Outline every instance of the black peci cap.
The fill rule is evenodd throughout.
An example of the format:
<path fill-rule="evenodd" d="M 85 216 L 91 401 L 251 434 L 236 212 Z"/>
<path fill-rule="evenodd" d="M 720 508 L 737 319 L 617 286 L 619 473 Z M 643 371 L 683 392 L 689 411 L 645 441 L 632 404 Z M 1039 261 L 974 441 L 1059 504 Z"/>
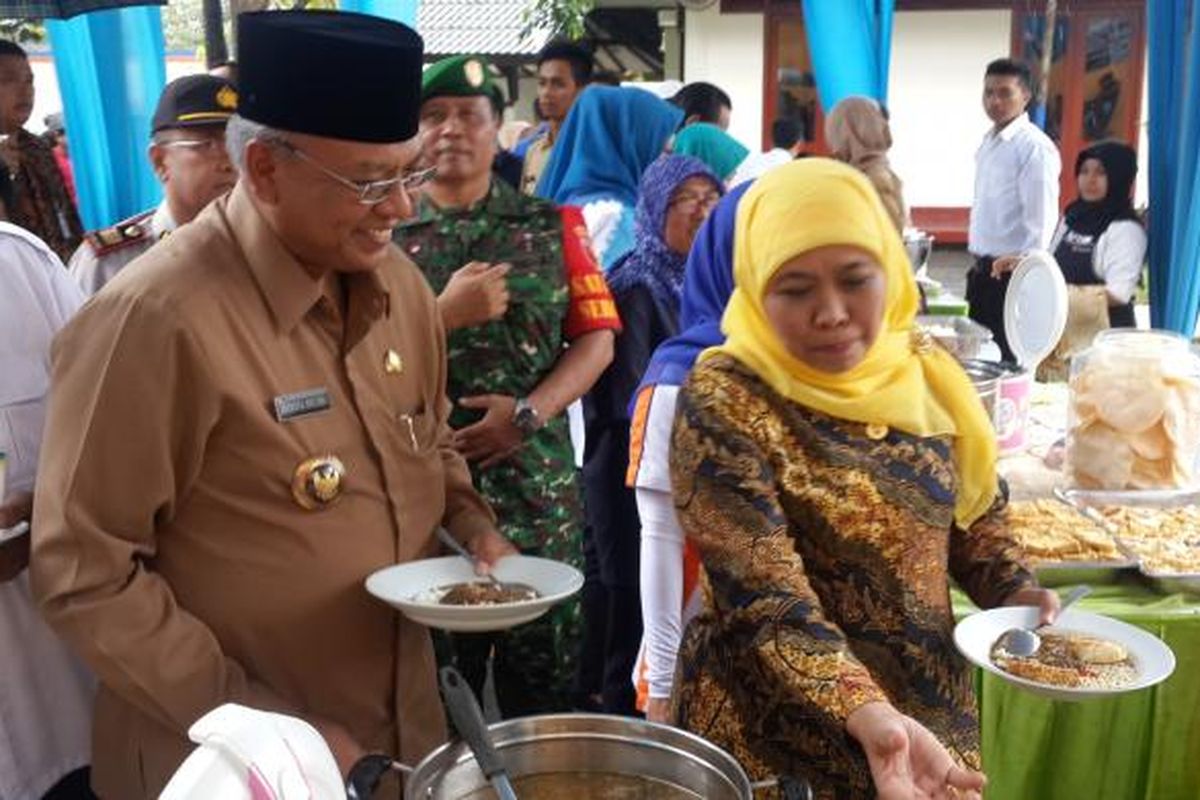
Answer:
<path fill-rule="evenodd" d="M 239 114 L 247 119 L 273 128 L 324 137 L 375 143 L 403 142 L 416 136 L 421 98 L 423 42 L 418 34 L 403 24 L 378 17 L 341 11 L 268 11 L 242 14 L 238 18 Z"/>
<path fill-rule="evenodd" d="M 227 80 L 207 74 L 197 74 L 182 77 L 170 82 L 161 94 L 152 119 L 152 134 L 165 129 L 218 125 L 224 125 L 237 109 L 238 95 L 232 83 Z"/>

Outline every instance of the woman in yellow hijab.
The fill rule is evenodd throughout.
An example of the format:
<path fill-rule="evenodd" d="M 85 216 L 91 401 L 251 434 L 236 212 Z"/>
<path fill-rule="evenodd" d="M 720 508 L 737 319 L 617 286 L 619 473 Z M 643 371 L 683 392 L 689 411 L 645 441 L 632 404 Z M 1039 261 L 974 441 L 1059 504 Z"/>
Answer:
<path fill-rule="evenodd" d="M 971 670 L 954 649 L 948 579 L 951 575 L 981 607 L 1031 603 L 1052 619 L 1058 603 L 1019 563 L 1006 530 L 993 431 L 972 385 L 953 358 L 913 330 L 919 297 L 898 234 L 870 182 L 850 166 L 821 158 L 780 167 L 757 181 L 740 203 L 735 234 L 734 293 L 722 321 L 728 342 L 703 354 L 680 395 L 671 452 L 672 482 L 680 524 L 703 555 L 706 609 L 688 628 L 680 654 L 675 706 L 679 724 L 729 749 L 756 778 L 787 777 L 809 781 L 818 798 L 977 796 L 983 784 Z"/>

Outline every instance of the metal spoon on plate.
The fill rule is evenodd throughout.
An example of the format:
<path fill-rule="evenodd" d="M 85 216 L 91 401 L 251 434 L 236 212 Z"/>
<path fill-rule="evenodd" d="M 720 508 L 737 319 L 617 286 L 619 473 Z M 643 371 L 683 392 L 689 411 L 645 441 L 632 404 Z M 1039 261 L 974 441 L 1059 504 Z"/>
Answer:
<path fill-rule="evenodd" d="M 438 539 L 457 554 L 468 560 L 473 566 L 477 563 L 477 559 L 443 527 L 438 526 L 436 532 Z M 502 587 L 506 585 L 489 572 L 484 576 L 489 582 L 498 587 Z"/>
<path fill-rule="evenodd" d="M 474 567 L 478 560 L 443 527 L 439 526 L 436 531 L 439 540 L 457 554 L 468 560 Z M 537 590 L 527 584 L 516 582 L 503 582 L 490 572 L 485 575 L 481 576 L 498 589 L 517 590 L 529 595 L 528 599 L 537 596 Z"/>
<path fill-rule="evenodd" d="M 997 645 L 1009 654 L 1015 657 L 1028 658 L 1034 656 L 1039 650 L 1041 646 L 1041 637 L 1035 632 L 1046 626 L 1043 622 L 1032 629 L 1014 628 L 1005 631 L 997 641 Z M 1081 585 L 1071 591 L 1061 605 L 1059 611 L 1059 615 L 1077 601 L 1091 592 L 1091 586 Z"/>

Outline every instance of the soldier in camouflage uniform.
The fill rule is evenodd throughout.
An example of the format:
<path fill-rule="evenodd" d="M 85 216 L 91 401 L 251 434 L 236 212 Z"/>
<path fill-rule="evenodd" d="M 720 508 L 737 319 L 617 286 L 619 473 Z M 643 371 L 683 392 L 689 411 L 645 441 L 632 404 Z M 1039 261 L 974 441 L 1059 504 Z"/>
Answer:
<path fill-rule="evenodd" d="M 503 533 L 525 553 L 581 565 L 582 504 L 564 408 L 587 391 L 611 360 L 613 335 L 619 328 L 615 307 L 590 246 L 580 211 L 522 195 L 490 173 L 502 100 L 483 59 L 464 55 L 433 64 L 424 74 L 421 117 L 427 160 L 439 173 L 418 201 L 416 218 L 396 229 L 396 243 L 421 267 L 436 293 L 448 332 L 449 396 L 457 405 L 450 419 L 459 449 L 471 463 L 475 485 L 496 511 Z M 567 709 L 579 619 L 578 604 L 570 602 L 538 621 L 499 635 L 454 635 L 450 642 L 455 663 L 478 693 L 485 679 L 488 654 L 494 650 L 493 673 L 502 713 L 507 717 Z"/>

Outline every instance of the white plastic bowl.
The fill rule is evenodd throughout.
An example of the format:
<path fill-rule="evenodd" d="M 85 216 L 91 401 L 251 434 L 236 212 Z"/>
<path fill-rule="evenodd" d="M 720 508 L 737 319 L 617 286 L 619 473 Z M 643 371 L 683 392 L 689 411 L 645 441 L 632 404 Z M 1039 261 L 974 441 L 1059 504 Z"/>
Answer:
<path fill-rule="evenodd" d="M 367 591 L 400 611 L 414 621 L 429 627 L 462 632 L 480 632 L 506 629 L 529 622 L 541 616 L 553 605 L 566 599 L 580 590 L 584 580 L 581 572 L 568 564 L 547 559 L 520 555 L 505 556 L 496 563 L 493 572 L 500 581 L 526 584 L 534 588 L 539 595 L 536 599 L 492 605 L 462 606 L 440 604 L 429 600 L 431 590 L 457 583 L 482 580 L 467 560 L 457 555 L 428 559 L 387 567 L 372 574 L 364 581 Z"/>
<path fill-rule="evenodd" d="M 1071 608 L 1064 612 L 1049 629 L 1097 636 L 1120 644 L 1127 648 L 1135 664 L 1138 675 L 1133 683 L 1116 689 L 1089 687 L 1082 688 L 1050 686 L 1010 674 L 992 663 L 990 653 L 992 646 L 1005 631 L 1017 627 L 1033 628 L 1038 622 L 1038 609 L 1027 606 L 997 608 L 972 614 L 959 622 L 954 631 L 955 642 L 960 652 L 971 662 L 1006 681 L 1034 693 L 1058 700 L 1077 701 L 1111 696 L 1150 687 L 1168 678 L 1174 671 L 1176 660 L 1172 651 L 1163 641 L 1140 628 L 1112 618 Z"/>

